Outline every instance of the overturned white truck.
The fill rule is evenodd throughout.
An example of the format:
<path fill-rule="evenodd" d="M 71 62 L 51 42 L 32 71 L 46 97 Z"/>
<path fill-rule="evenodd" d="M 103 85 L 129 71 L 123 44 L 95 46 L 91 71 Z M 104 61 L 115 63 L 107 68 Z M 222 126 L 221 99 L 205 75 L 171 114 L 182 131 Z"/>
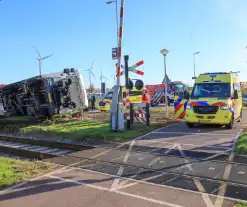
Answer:
<path fill-rule="evenodd" d="M 7 115 L 34 116 L 43 116 L 50 117 L 55 114 L 59 114 L 73 110 L 80 109 L 88 106 L 88 101 L 83 79 L 78 69 L 66 69 L 62 72 L 52 73 L 27 79 L 7 85 L 0 89 L 0 94 L 2 101 L 4 109 Z"/>

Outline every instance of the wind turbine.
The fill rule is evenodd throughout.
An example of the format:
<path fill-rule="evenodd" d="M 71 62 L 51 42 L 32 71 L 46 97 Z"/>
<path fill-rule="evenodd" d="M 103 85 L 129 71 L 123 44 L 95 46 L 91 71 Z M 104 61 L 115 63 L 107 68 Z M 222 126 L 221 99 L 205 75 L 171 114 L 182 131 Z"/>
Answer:
<path fill-rule="evenodd" d="M 91 68 L 85 70 L 83 71 L 88 71 L 89 73 L 89 89 L 91 86 L 91 74 L 95 80 L 96 79 L 94 73 L 92 71 L 94 63 L 94 60 L 91 67 Z"/>
<path fill-rule="evenodd" d="M 107 80 L 108 78 L 107 79 L 104 75 L 103 77 L 102 68 L 101 71 L 101 77 L 100 75 L 101 85 L 103 81 L 102 82 L 103 79 Z"/>
<path fill-rule="evenodd" d="M 41 78 L 42 72 L 42 62 L 43 60 L 48 58 L 52 56 L 53 56 L 53 54 L 43 57 L 41 57 L 40 53 L 38 51 L 35 46 L 33 46 L 38 55 L 37 61 L 38 59 L 39 63 L 39 73 Z"/>

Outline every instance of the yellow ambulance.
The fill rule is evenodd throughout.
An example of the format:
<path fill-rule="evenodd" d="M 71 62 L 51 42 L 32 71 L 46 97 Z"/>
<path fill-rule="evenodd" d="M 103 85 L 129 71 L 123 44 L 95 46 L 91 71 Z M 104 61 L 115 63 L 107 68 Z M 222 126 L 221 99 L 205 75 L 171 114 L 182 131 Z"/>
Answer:
<path fill-rule="evenodd" d="M 99 110 L 104 111 L 109 111 L 110 109 L 110 104 L 112 101 L 112 97 L 113 93 L 112 91 L 107 93 L 106 93 L 104 97 L 99 103 Z M 133 103 L 142 103 L 142 90 L 137 90 L 134 86 L 133 89 L 129 91 L 130 97 L 130 101 Z M 126 95 L 126 87 L 122 87 L 123 99 L 124 99 L 123 102 L 124 102 Z"/>
<path fill-rule="evenodd" d="M 221 72 L 217 73 L 208 73 L 200 74 L 196 80 L 193 89 L 191 93 L 190 98 L 185 107 L 186 107 L 185 121 L 186 121 L 188 127 L 191 128 L 196 124 L 213 124 L 226 125 L 227 128 L 231 129 L 236 121 L 241 121 L 242 115 L 242 94 L 241 89 L 240 82 L 236 74 L 231 72 Z"/>

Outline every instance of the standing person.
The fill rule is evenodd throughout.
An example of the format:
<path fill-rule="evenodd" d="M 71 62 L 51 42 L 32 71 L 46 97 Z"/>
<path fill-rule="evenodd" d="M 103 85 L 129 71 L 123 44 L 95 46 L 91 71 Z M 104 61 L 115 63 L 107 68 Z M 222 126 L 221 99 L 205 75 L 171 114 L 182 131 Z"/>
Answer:
<path fill-rule="evenodd" d="M 145 103 L 150 103 L 150 95 L 148 93 L 147 89 L 143 89 L 142 94 L 142 101 Z"/>
<path fill-rule="evenodd" d="M 95 110 L 95 102 L 96 100 L 94 92 L 90 98 L 91 106 L 92 110 Z"/>

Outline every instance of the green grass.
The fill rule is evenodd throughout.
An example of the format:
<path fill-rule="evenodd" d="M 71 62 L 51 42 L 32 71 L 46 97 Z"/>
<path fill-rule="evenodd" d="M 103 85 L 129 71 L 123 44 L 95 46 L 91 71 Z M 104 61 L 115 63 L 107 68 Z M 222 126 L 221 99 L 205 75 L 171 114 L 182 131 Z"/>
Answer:
<path fill-rule="evenodd" d="M 23 161 L 14 159 L 6 158 L 0 158 L 0 188 L 7 187 L 18 183 L 32 177 L 33 176 L 40 173 L 45 170 L 47 170 L 50 166 L 51 168 L 51 164 L 47 164 L 39 162 L 35 162 Z"/>
<path fill-rule="evenodd" d="M 147 133 L 162 126 L 160 125 L 153 125 L 149 127 L 141 124 L 137 124 L 133 125 L 133 129 L 128 131 L 120 132 L 113 132 L 110 128 L 110 124 L 106 123 L 98 122 L 87 122 L 73 121 L 75 122 L 60 123 L 52 125 L 46 126 L 36 125 L 23 128 L 20 130 L 24 134 L 29 134 L 36 135 L 34 134 L 42 135 L 50 137 L 61 137 L 79 140 L 99 139 L 104 140 L 111 140 L 122 141 L 126 140 L 130 138 L 134 138 L 143 134 Z"/>
<path fill-rule="evenodd" d="M 235 151 L 241 154 L 246 154 L 247 152 L 247 131 L 245 130 L 240 136 L 236 144 L 236 146 Z"/>
<path fill-rule="evenodd" d="M 9 121 L 28 121 L 33 119 L 33 117 L 25 116 L 12 116 L 4 118 L 0 119 L 2 120 Z"/>
<path fill-rule="evenodd" d="M 238 203 L 234 206 L 237 207 L 247 207 L 247 203 L 245 202 L 241 202 L 243 201 L 239 202 L 241 201 L 237 202 Z"/>

